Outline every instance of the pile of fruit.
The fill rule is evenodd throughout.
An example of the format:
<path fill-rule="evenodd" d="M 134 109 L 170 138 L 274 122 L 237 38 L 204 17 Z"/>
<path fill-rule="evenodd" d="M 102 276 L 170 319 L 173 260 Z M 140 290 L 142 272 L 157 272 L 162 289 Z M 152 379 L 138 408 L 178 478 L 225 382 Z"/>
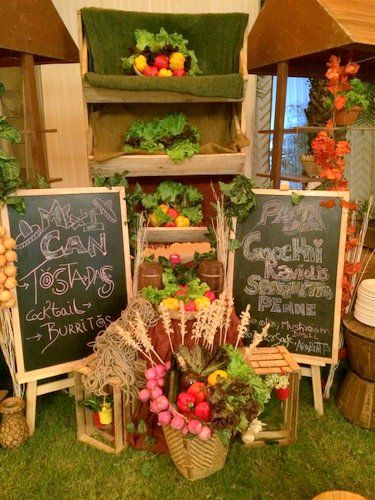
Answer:
<path fill-rule="evenodd" d="M 141 291 L 141 295 L 152 304 L 163 307 L 171 311 L 179 311 L 181 301 L 184 305 L 185 311 L 194 312 L 207 308 L 211 303 L 217 299 L 216 295 L 210 289 L 207 283 L 201 281 L 196 275 L 196 270 L 190 264 L 182 264 L 179 254 L 171 254 L 168 259 L 160 257 L 159 260 L 163 267 L 163 277 L 162 275 L 163 288 L 159 289 L 150 285 L 145 287 Z"/>
<path fill-rule="evenodd" d="M 173 181 L 165 181 L 161 183 L 153 194 L 143 195 L 141 201 L 144 208 L 151 212 L 149 219 L 149 223 L 155 227 L 187 227 L 201 223 L 203 219 L 202 206 L 203 195 L 194 187 L 190 185 L 185 185 L 181 183 Z"/>
<path fill-rule="evenodd" d="M 144 30 L 136 30 L 134 34 L 136 41 L 136 46 L 132 49 L 133 55 L 122 59 L 124 67 L 127 71 L 132 67 L 140 74 L 147 76 L 170 77 L 172 76 L 181 77 L 186 75 L 193 76 L 201 74 L 194 51 L 187 49 L 188 40 L 184 39 L 182 35 L 176 33 L 169 35 L 163 27 L 157 35 Z"/>
<path fill-rule="evenodd" d="M 16 289 L 17 283 L 16 279 L 17 269 L 14 264 L 17 259 L 17 255 L 14 249 L 16 244 L 14 239 L 6 236 L 6 230 L 4 227 L 0 227 L 0 303 L 2 307 L 12 307 L 16 305 L 16 299 L 11 290 Z"/>

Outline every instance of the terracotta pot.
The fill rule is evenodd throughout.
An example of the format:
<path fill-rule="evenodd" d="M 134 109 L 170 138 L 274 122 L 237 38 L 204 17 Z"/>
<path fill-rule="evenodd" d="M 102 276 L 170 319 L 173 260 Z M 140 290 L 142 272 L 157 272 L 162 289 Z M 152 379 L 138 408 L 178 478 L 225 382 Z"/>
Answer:
<path fill-rule="evenodd" d="M 312 177 L 318 177 L 320 173 L 320 167 L 319 165 L 315 163 L 313 155 L 309 155 L 305 154 L 300 156 L 300 160 L 303 166 L 303 169 L 306 175 Z"/>
<path fill-rule="evenodd" d="M 356 121 L 359 115 L 362 111 L 362 108 L 358 106 L 355 106 L 350 109 L 351 110 L 341 109 L 335 112 L 335 124 L 339 126 L 351 125 L 352 124 Z"/>
<path fill-rule="evenodd" d="M 289 386 L 285 388 L 276 389 L 276 388 L 274 389 L 276 396 L 279 400 L 287 400 L 289 397 Z"/>

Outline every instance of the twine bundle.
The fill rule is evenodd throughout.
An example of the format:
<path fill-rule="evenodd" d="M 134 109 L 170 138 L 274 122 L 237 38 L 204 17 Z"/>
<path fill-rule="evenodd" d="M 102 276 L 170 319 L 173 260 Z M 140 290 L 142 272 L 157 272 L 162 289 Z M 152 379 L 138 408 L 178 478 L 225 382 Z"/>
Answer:
<path fill-rule="evenodd" d="M 117 377 L 121 382 L 121 386 L 126 403 L 133 403 L 136 399 L 137 394 L 144 384 L 143 373 L 145 366 L 144 361 L 139 359 L 137 351 L 143 352 L 142 343 L 136 336 L 135 332 L 137 319 L 140 318 L 143 324 L 148 328 L 155 325 L 158 320 L 151 304 L 142 298 L 138 297 L 131 300 L 119 319 L 111 323 L 105 331 L 96 337 L 93 348 L 96 358 L 96 364 L 89 376 L 85 380 L 84 384 L 87 390 L 98 395 L 108 395 L 107 385 L 113 377 Z"/>

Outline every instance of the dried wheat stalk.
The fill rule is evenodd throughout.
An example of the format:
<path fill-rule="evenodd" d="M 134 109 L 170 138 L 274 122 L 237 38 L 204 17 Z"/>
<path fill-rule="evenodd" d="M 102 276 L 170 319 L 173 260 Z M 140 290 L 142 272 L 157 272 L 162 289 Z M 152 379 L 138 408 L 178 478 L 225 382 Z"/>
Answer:
<path fill-rule="evenodd" d="M 186 313 L 185 309 L 184 304 L 181 300 L 179 303 L 180 309 L 179 308 L 180 314 L 180 320 L 179 324 L 180 330 L 181 340 L 181 344 L 184 345 L 184 341 L 186 334 Z"/>
<path fill-rule="evenodd" d="M 212 351 L 213 351 L 214 342 L 216 334 L 220 326 L 223 322 L 225 311 L 225 307 L 220 300 L 216 300 L 210 304 L 209 308 L 207 308 L 208 317 L 206 326 L 203 337 L 205 345 Z"/>
<path fill-rule="evenodd" d="M 174 349 L 172 341 L 172 336 L 174 332 L 171 319 L 169 312 L 166 307 L 160 306 L 159 309 L 160 309 L 164 330 L 168 337 L 170 346 L 172 353 Z"/>
<path fill-rule="evenodd" d="M 138 290 L 138 284 L 139 268 L 144 259 L 145 249 L 147 244 L 146 231 L 146 220 L 145 216 L 142 212 L 138 217 L 137 235 L 136 242 L 136 246 L 134 262 L 133 283 L 133 296 L 136 297 Z"/>
<path fill-rule="evenodd" d="M 237 328 L 237 337 L 235 347 L 235 349 L 237 349 L 239 342 L 245 335 L 248 331 L 251 316 L 250 315 L 250 304 L 247 304 L 245 311 L 242 311 L 240 315 L 240 319 L 241 319 L 240 323 Z"/>
<path fill-rule="evenodd" d="M 138 311 L 135 316 L 134 329 L 134 335 L 136 339 L 143 347 L 147 354 L 153 353 L 160 362 L 160 363 L 164 364 L 164 362 L 157 353 L 154 348 L 150 338 L 147 333 L 147 329 Z"/>
<path fill-rule="evenodd" d="M 257 347 L 268 334 L 269 326 L 270 328 L 270 323 L 267 323 L 263 328 L 261 332 L 260 333 L 256 332 L 254 332 L 253 340 L 252 341 L 248 349 L 250 354 L 251 354 L 253 350 Z"/>
<path fill-rule="evenodd" d="M 230 326 L 232 313 L 233 311 L 234 305 L 233 298 L 231 294 L 227 293 L 226 296 L 226 306 L 225 310 L 224 327 L 224 333 L 223 344 L 226 344 L 228 331 Z"/>

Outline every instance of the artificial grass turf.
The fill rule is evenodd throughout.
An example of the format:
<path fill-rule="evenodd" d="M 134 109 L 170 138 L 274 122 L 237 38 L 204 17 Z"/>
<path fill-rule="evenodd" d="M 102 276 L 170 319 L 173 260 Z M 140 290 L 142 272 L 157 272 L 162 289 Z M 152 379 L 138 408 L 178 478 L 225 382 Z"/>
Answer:
<path fill-rule="evenodd" d="M 59 393 L 38 398 L 37 417 L 37 428 L 33 437 L 21 448 L 15 452 L 0 450 L 0 498 L 15 499 L 93 499 L 101 497 L 107 500 L 118 499 L 170 499 L 187 500 L 214 499 L 219 500 L 264 499 L 310 499 L 322 490 L 339 489 L 357 492 L 370 499 L 375 497 L 375 434 L 347 423 L 336 408 L 333 400 L 325 403 L 325 415 L 319 418 L 313 409 L 311 391 L 308 381 L 302 381 L 297 445 L 281 447 L 276 445 L 255 449 L 245 449 L 240 442 L 232 442 L 225 469 L 206 479 L 192 483 L 181 476 L 168 456 L 157 456 L 150 453 L 128 449 L 118 456 L 109 455 L 76 441 L 74 402 L 67 394 Z"/>

